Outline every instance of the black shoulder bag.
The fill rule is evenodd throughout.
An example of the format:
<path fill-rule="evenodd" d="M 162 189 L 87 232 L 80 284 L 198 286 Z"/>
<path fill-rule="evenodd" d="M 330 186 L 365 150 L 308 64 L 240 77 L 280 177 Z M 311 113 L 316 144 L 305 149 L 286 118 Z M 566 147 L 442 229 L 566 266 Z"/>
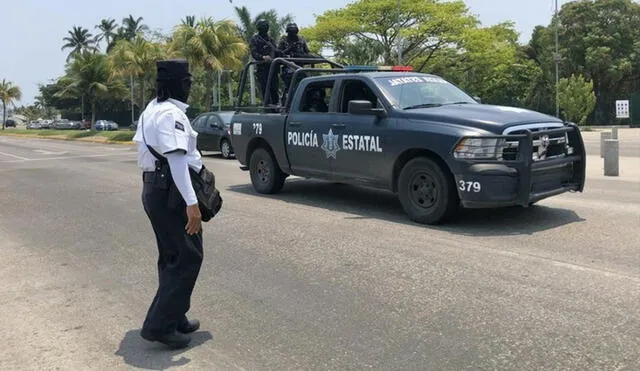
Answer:
<path fill-rule="evenodd" d="M 203 222 L 207 222 L 217 215 L 222 206 L 223 201 L 219 191 L 215 186 L 215 174 L 208 169 L 203 164 L 199 174 L 188 165 L 192 185 L 196 195 Z M 166 158 L 160 154 L 147 144 L 144 135 L 143 119 L 141 114 L 140 118 L 142 134 L 144 143 L 157 160 L 162 164 L 168 167 L 168 162 Z M 174 188 L 175 184 L 171 182 Z"/>

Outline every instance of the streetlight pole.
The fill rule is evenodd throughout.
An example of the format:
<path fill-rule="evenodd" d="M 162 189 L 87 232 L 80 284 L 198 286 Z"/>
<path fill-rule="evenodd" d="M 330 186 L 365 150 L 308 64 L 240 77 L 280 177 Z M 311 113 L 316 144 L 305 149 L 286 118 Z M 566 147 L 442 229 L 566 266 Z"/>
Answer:
<path fill-rule="evenodd" d="M 555 74 L 556 106 L 556 117 L 559 117 L 559 93 L 558 89 L 559 81 L 559 67 L 560 57 L 559 53 L 558 24 L 558 0 L 555 0 L 555 42 L 555 51 L 554 55 L 555 67 Z"/>
<path fill-rule="evenodd" d="M 402 49 L 403 45 L 402 44 L 402 40 L 400 34 L 400 12 L 401 0 L 397 0 L 397 24 L 398 30 L 397 28 L 398 49 L 398 65 L 402 65 Z"/>

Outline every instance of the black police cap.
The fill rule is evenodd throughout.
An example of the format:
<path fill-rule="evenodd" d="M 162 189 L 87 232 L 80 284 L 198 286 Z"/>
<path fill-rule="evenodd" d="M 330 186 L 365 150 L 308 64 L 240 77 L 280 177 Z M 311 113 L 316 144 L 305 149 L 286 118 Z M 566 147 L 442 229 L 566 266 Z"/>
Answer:
<path fill-rule="evenodd" d="M 157 71 L 157 81 L 178 80 L 193 76 L 189 71 L 189 62 L 185 59 L 169 59 L 167 60 L 156 61 Z"/>

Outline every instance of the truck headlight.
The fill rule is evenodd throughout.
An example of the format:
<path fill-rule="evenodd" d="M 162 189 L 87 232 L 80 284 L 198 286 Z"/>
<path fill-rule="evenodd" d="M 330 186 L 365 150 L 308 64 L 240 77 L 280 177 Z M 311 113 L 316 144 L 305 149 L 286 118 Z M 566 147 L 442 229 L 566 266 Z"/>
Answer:
<path fill-rule="evenodd" d="M 453 153 L 454 157 L 458 159 L 493 160 L 502 160 L 506 140 L 503 138 L 464 138 L 455 146 Z"/>

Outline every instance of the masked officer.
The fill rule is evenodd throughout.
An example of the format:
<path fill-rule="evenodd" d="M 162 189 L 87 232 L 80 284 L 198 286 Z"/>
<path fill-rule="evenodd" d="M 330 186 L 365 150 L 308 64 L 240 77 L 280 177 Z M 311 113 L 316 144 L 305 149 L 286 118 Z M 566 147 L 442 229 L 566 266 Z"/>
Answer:
<path fill-rule="evenodd" d="M 199 329 L 199 321 L 187 319 L 186 314 L 190 308 L 190 299 L 203 259 L 201 216 L 189 173 L 189 166 L 198 173 L 203 165 L 196 147 L 197 134 L 193 129 L 185 113 L 191 85 L 191 74 L 186 60 L 166 60 L 157 62 L 157 97 L 150 102 L 141 114 L 137 131 L 133 139 L 138 145 L 138 164 L 143 173 L 142 203 L 155 234 L 159 255 L 157 263 L 159 275 L 159 286 L 142 327 L 141 336 L 147 340 L 160 342 L 172 348 L 185 348 L 190 342 L 189 333 Z"/>
<path fill-rule="evenodd" d="M 269 71 L 271 64 L 270 62 L 281 54 L 277 48 L 274 40 L 268 35 L 269 25 L 265 19 L 259 19 L 256 24 L 258 32 L 250 39 L 250 48 L 253 59 L 262 63 L 257 63 L 256 68 L 263 100 L 264 102 L 267 96 L 266 89 Z M 271 85 L 269 91 L 269 104 L 278 104 L 278 72 L 276 68 L 273 75 Z"/>
<path fill-rule="evenodd" d="M 292 58 L 310 58 L 312 57 L 305 39 L 298 35 L 299 29 L 296 23 L 289 23 L 286 27 L 286 31 L 287 35 L 282 37 L 279 43 L 278 48 L 284 56 Z M 283 66 L 282 77 L 284 84 L 284 90 L 282 96 L 282 103 L 285 104 L 288 90 L 295 70 L 287 66 Z M 304 77 L 300 75 L 300 79 Z"/>

